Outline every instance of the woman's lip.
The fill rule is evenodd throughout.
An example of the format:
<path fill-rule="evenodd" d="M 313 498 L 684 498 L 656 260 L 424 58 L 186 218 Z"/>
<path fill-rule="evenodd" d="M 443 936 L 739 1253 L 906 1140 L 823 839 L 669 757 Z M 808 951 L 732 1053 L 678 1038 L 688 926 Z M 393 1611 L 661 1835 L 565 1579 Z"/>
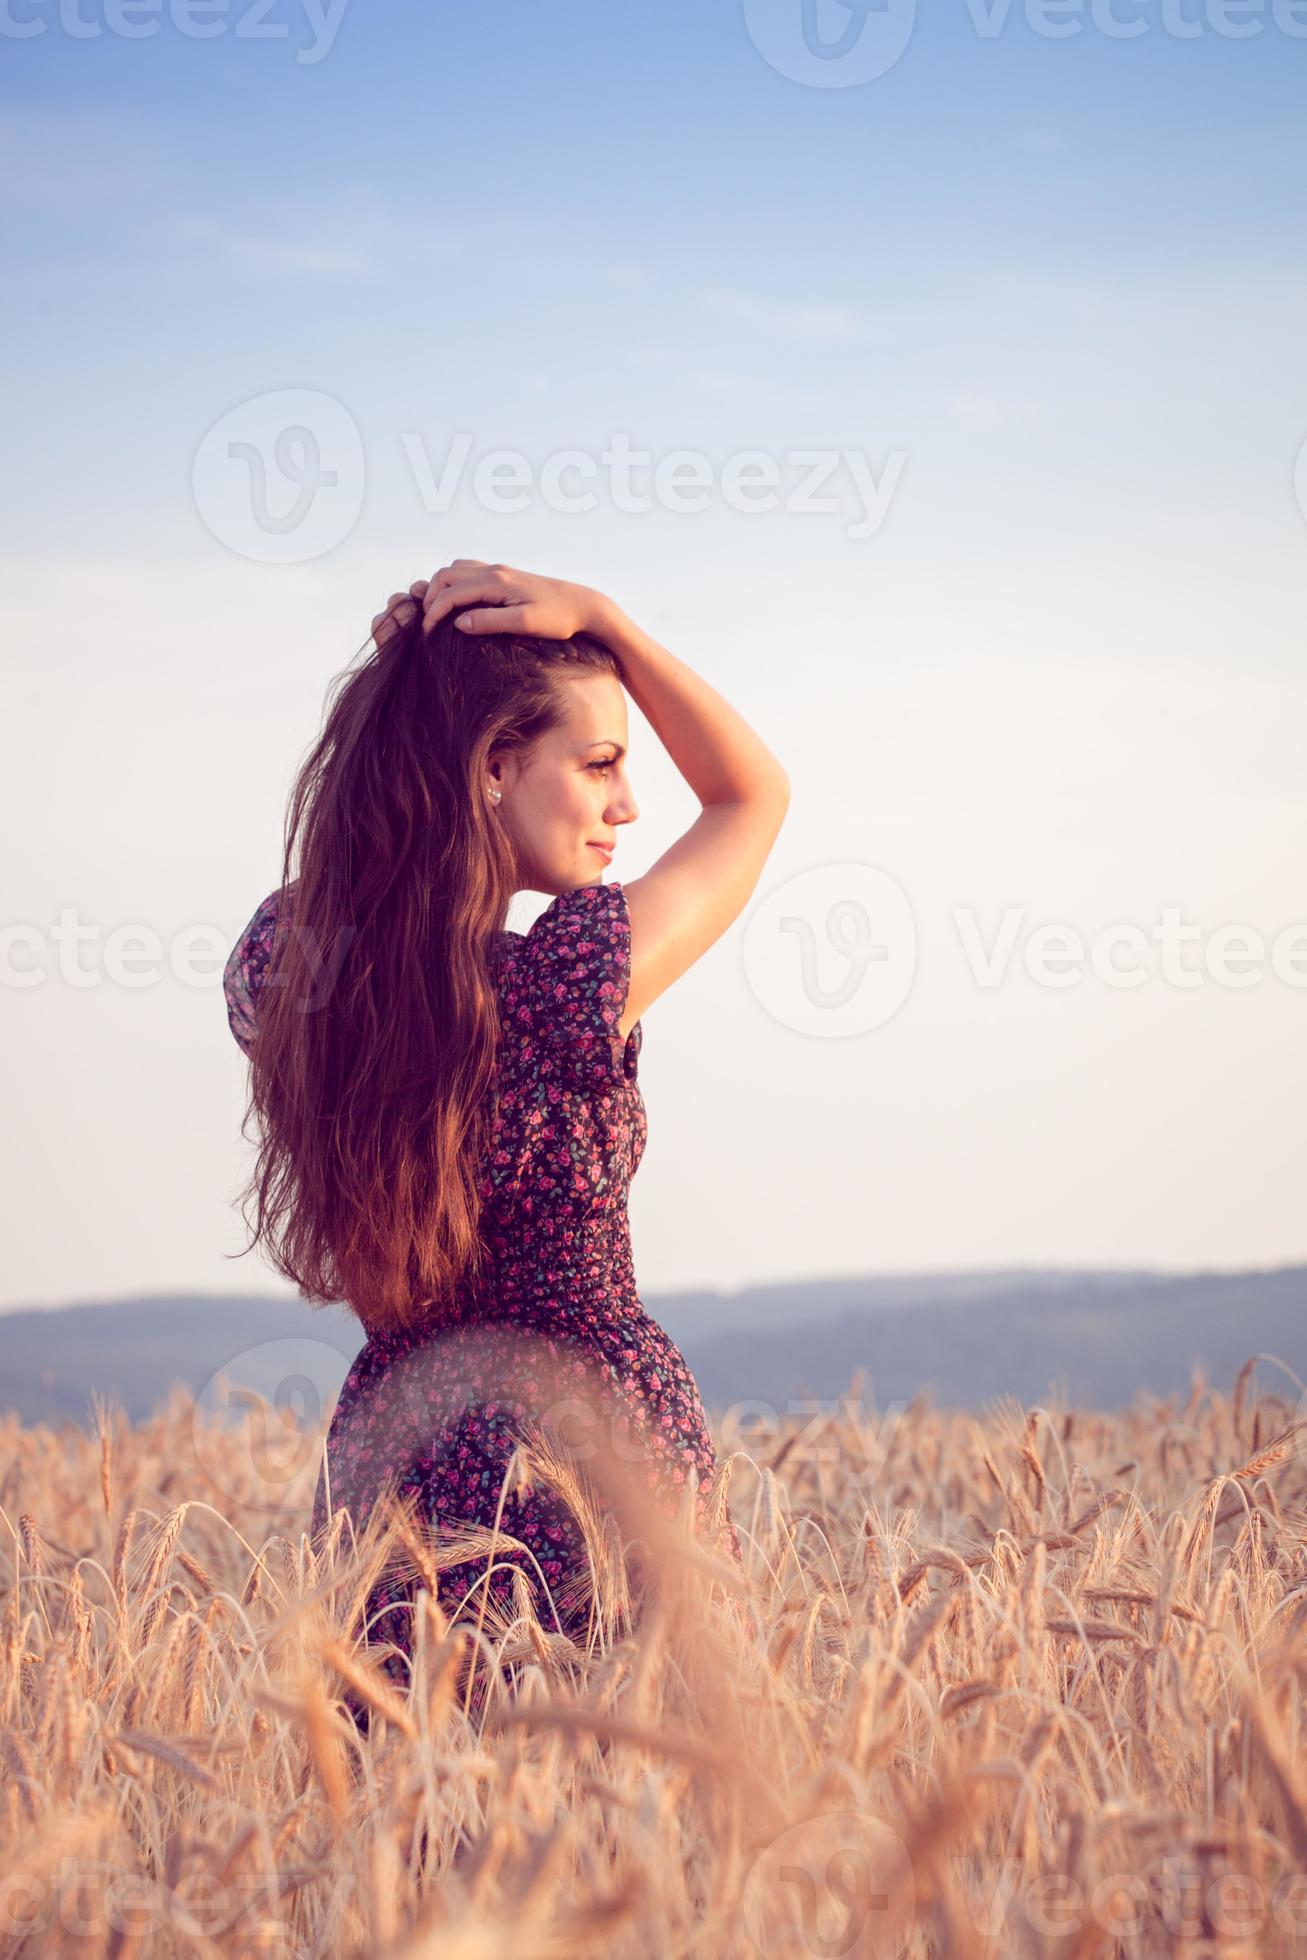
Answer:
<path fill-rule="evenodd" d="M 606 860 L 611 860 L 613 853 L 611 848 L 597 843 L 591 840 L 590 847 L 595 849 L 605 856 Z"/>

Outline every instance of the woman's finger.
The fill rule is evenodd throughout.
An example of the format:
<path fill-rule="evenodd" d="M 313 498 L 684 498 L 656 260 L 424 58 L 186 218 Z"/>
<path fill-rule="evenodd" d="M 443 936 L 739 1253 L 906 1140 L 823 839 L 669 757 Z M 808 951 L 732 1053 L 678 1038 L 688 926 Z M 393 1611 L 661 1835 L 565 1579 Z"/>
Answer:
<path fill-rule="evenodd" d="M 467 559 L 454 561 L 438 569 L 428 585 L 427 597 L 458 579 L 479 572 L 488 572 L 490 568 L 487 562 Z"/>
<path fill-rule="evenodd" d="M 511 632 L 524 633 L 528 631 L 527 618 L 530 608 L 525 604 L 483 607 L 457 613 L 454 624 L 468 633 L 490 634 Z"/>
<path fill-rule="evenodd" d="M 451 611 L 479 601 L 492 602 L 501 596 L 500 589 L 487 569 L 456 573 L 444 583 L 432 582 L 424 601 L 423 632 L 428 632 Z"/>

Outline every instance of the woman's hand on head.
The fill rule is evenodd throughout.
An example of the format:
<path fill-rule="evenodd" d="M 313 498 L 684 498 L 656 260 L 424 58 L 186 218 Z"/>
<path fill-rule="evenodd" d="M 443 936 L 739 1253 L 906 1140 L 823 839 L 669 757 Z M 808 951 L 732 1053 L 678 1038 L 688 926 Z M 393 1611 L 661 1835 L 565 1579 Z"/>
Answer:
<path fill-rule="evenodd" d="M 441 619 L 453 613 L 456 625 L 471 633 L 487 634 L 508 632 L 564 641 L 596 626 L 603 597 L 591 588 L 494 563 L 458 558 L 442 568 L 423 586 L 423 631 L 428 634 Z"/>

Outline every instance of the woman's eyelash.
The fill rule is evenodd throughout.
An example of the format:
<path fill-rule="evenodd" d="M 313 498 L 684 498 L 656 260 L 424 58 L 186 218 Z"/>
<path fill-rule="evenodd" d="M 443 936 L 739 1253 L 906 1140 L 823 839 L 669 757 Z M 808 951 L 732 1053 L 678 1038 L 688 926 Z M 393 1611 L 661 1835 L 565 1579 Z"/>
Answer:
<path fill-rule="evenodd" d="M 592 769 L 607 769 L 612 767 L 614 759 L 602 759 L 591 763 L 588 767 Z"/>

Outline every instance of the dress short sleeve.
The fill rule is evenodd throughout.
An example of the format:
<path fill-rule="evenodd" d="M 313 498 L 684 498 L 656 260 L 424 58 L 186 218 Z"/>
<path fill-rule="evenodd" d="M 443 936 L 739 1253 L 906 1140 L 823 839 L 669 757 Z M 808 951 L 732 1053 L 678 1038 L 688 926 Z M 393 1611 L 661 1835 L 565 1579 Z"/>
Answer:
<path fill-rule="evenodd" d="M 620 880 L 578 887 L 555 898 L 528 930 L 521 947 L 520 968 L 536 1037 L 552 1056 L 568 1086 L 597 1092 L 635 1080 L 643 1029 L 638 1021 L 624 1039 L 617 1028 L 627 1001 L 630 978 L 630 922 L 625 892 Z"/>
<path fill-rule="evenodd" d="M 274 946 L 279 922 L 281 892 L 271 894 L 260 904 L 229 955 L 223 974 L 223 990 L 229 1025 L 233 1036 L 246 1054 L 250 1054 L 257 1027 L 257 1003 Z"/>

